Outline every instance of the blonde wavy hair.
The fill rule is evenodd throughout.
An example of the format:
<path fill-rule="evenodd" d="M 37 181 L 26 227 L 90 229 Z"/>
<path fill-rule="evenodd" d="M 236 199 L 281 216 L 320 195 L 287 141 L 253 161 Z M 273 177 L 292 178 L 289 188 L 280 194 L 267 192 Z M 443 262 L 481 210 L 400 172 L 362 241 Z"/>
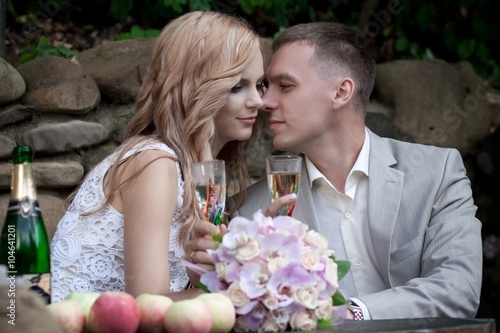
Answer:
<path fill-rule="evenodd" d="M 136 111 L 126 130 L 123 143 L 118 149 L 117 161 L 121 160 L 126 152 L 135 145 L 160 139 L 175 151 L 184 177 L 184 203 L 181 216 L 185 223 L 180 231 L 179 239 L 183 245 L 190 235 L 194 222 L 202 217 L 192 184 L 189 167 L 192 163 L 217 158 L 226 161 L 226 169 L 230 179 L 235 180 L 242 191 L 237 206 L 245 200 L 244 189 L 250 184 L 245 161 L 246 153 L 258 131 L 254 128 L 252 139 L 244 141 L 231 141 L 224 146 L 217 156 L 212 156 L 211 143 L 216 139 L 214 119 L 226 103 L 230 90 L 241 80 L 241 73 L 251 60 L 254 54 L 260 50 L 259 36 L 255 32 L 244 20 L 224 14 L 208 11 L 196 11 L 184 15 L 170 22 L 163 30 L 156 43 L 153 53 L 150 68 L 141 88 L 136 105 Z M 113 194 L 134 177 L 128 179 L 120 184 L 116 183 L 118 163 L 115 163 L 108 172 L 109 185 L 112 190 L 106 203 L 110 201 Z M 143 170 L 136 170 L 135 177 Z"/>

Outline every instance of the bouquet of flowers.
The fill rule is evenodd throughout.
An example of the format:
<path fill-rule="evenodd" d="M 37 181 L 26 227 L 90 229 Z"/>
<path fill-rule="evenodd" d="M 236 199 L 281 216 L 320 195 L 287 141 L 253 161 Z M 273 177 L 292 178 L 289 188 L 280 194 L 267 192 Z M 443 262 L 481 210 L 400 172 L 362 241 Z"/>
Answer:
<path fill-rule="evenodd" d="M 232 219 L 219 247 L 210 252 L 216 270 L 203 273 L 200 280 L 200 285 L 209 291 L 222 293 L 229 297 L 235 306 L 237 317 L 234 329 L 236 332 L 259 331 L 311 330 L 339 325 L 345 318 L 347 312 L 346 301 L 340 292 L 338 282 L 350 268 L 349 261 L 336 261 L 324 237 L 296 219 L 286 216 L 279 216 L 275 218 L 265 217 L 260 211 L 255 213 L 253 221 L 240 217 Z"/>

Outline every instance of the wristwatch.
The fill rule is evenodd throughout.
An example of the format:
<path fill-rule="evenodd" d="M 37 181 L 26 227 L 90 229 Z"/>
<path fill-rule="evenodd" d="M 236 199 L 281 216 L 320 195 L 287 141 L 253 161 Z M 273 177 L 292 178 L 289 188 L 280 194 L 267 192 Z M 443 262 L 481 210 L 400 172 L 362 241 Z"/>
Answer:
<path fill-rule="evenodd" d="M 354 320 L 364 320 L 364 316 L 361 308 L 357 304 L 352 301 L 350 301 L 349 308 L 352 312 L 354 316 Z"/>
<path fill-rule="evenodd" d="M 354 320 L 364 320 L 364 318 L 363 313 L 361 308 L 357 306 L 352 306 L 351 309 L 353 313 L 354 317 Z"/>

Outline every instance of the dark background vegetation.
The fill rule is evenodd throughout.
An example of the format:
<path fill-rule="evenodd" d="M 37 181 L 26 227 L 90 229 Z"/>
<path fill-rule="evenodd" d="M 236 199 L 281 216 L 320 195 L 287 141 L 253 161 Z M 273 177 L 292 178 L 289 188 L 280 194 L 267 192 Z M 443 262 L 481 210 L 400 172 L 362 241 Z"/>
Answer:
<path fill-rule="evenodd" d="M 500 8 L 497 0 L 442 0 L 438 1 L 420 0 L 208 0 L 6 0 L 7 49 L 7 60 L 15 63 L 22 62 L 47 53 L 68 56 L 106 40 L 156 36 L 169 20 L 187 11 L 201 8 L 222 11 L 245 17 L 262 36 L 271 38 L 283 28 L 297 23 L 321 20 L 333 20 L 355 27 L 368 36 L 376 59 L 379 63 L 396 59 L 425 59 L 440 58 L 452 62 L 467 60 L 471 62 L 478 73 L 492 84 L 500 81 L 500 48 L 494 46 L 498 45 Z"/>
<path fill-rule="evenodd" d="M 0 0 L 6 3 L 6 20 L 0 24 L 5 24 L 5 59 L 15 66 L 40 56 L 51 55 L 70 57 L 80 51 L 114 40 L 157 36 L 162 28 L 173 18 L 193 9 L 211 9 L 245 17 L 262 36 L 272 38 L 284 28 L 292 24 L 322 20 L 338 21 L 356 28 L 370 46 L 377 63 L 400 59 L 427 59 L 440 58 L 452 63 L 464 60 L 469 61 L 493 92 L 498 94 L 500 90 L 500 49 L 497 45 L 499 38 L 500 3 L 496 0 L 400 0 L 222 0 L 16 0 Z M 500 308 L 495 305 L 500 299 L 500 257 L 497 253 L 500 246 L 500 221 L 490 218 L 488 223 L 484 224 L 483 232 L 498 237 L 493 259 L 485 260 L 482 303 L 477 317 L 495 317 L 500 319 Z M 489 184 L 484 190 L 491 191 L 491 197 L 498 196 L 497 186 Z M 475 191 L 484 191 L 479 178 Z"/>

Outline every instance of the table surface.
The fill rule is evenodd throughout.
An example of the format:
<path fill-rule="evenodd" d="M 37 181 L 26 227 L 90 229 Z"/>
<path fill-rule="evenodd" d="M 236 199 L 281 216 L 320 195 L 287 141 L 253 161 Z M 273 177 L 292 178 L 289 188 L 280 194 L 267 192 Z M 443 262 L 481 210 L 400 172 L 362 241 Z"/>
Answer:
<path fill-rule="evenodd" d="M 443 318 L 419 318 L 415 319 L 376 320 L 357 321 L 347 320 L 336 329 L 329 332 L 338 333 L 349 333 L 368 332 L 372 333 L 393 332 L 406 332 L 445 333 L 449 332 L 472 333 L 496 333 L 495 323 L 495 319 L 465 319 Z M 329 331 L 313 331 L 319 333 L 324 333 Z"/>

